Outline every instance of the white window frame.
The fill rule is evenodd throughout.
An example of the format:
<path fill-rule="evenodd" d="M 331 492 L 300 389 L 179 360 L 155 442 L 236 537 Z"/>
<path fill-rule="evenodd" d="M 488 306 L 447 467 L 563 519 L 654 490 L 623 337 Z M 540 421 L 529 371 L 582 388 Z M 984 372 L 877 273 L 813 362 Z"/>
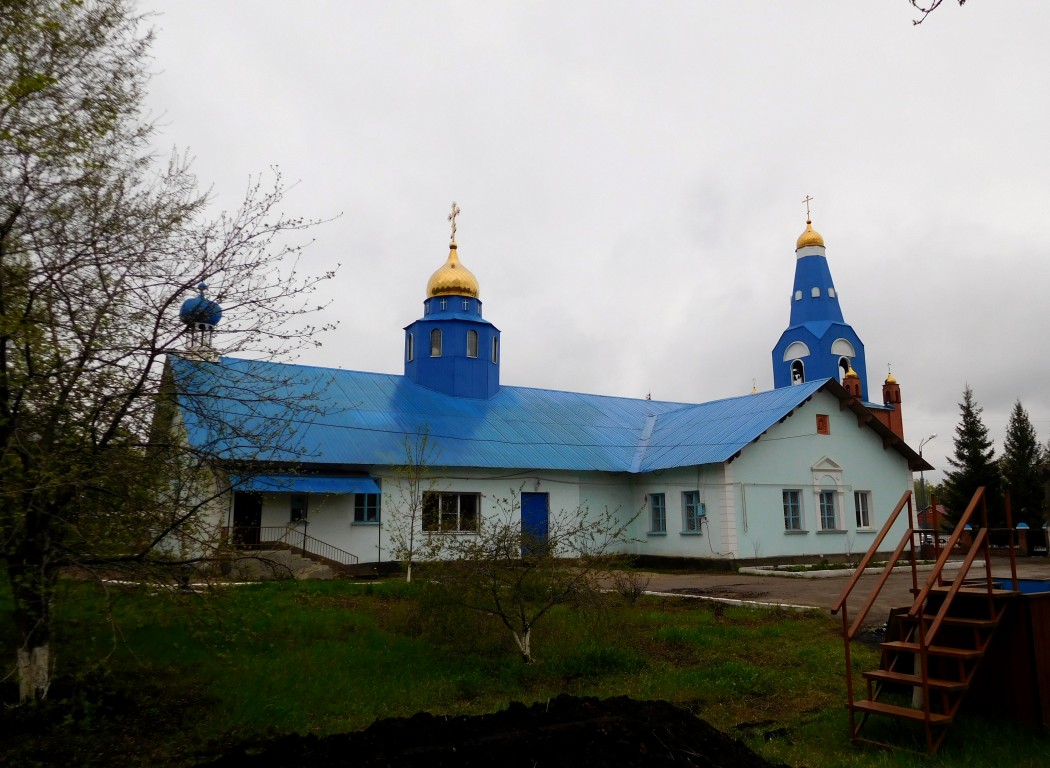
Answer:
<path fill-rule="evenodd" d="M 683 520 L 681 532 L 689 534 L 702 534 L 703 522 L 706 517 L 706 504 L 700 500 L 700 494 L 698 490 L 682 492 L 682 498 Z"/>
<path fill-rule="evenodd" d="M 409 363 L 414 360 L 414 335 L 411 331 L 406 334 L 406 359 Z"/>
<path fill-rule="evenodd" d="M 664 493 L 651 493 L 649 496 L 649 512 L 650 528 L 649 533 L 655 533 L 659 534 L 666 533 L 666 499 Z"/>
<path fill-rule="evenodd" d="M 783 489 L 782 494 L 782 500 L 784 516 L 784 529 L 789 532 L 805 530 L 803 526 L 803 498 L 802 489 Z M 793 526 L 792 523 L 798 523 Z"/>
<path fill-rule="evenodd" d="M 499 336 L 493 336 L 491 346 L 491 362 L 494 364 L 498 364 L 499 360 Z"/>
<path fill-rule="evenodd" d="M 854 502 L 856 526 L 858 530 L 872 529 L 871 514 L 871 492 L 862 490 L 860 491 L 854 491 Z"/>
<path fill-rule="evenodd" d="M 837 514 L 836 501 L 837 491 L 833 489 L 821 489 L 818 494 L 819 516 L 821 530 L 827 531 L 838 530 L 837 523 Z M 830 508 L 830 516 L 828 511 Z"/>
<path fill-rule="evenodd" d="M 431 330 L 430 337 L 430 357 L 441 357 L 443 344 L 442 333 L 440 329 L 435 328 Z"/>
<path fill-rule="evenodd" d="M 472 329 L 467 331 L 466 338 L 466 356 L 469 358 L 477 358 L 479 341 L 477 330 Z"/>
<path fill-rule="evenodd" d="M 427 533 L 454 534 L 476 534 L 479 530 L 481 514 L 481 494 L 469 492 L 446 492 L 428 491 L 423 494 L 421 521 L 422 530 Z M 473 506 L 473 515 L 466 514 L 465 507 Z M 470 499 L 470 504 L 464 505 L 464 499 Z"/>

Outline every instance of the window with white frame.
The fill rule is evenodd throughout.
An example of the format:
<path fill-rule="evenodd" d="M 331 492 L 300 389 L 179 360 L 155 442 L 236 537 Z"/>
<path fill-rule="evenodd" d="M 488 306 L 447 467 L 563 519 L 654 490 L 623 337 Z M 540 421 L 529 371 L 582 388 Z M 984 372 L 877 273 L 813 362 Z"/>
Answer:
<path fill-rule="evenodd" d="M 414 335 L 410 332 L 406 334 L 406 360 L 410 362 L 414 359 Z"/>
<path fill-rule="evenodd" d="M 478 531 L 480 507 L 480 493 L 471 493 L 426 492 L 423 497 L 422 514 L 422 530 L 428 532 L 453 533 L 473 533 Z"/>
<path fill-rule="evenodd" d="M 819 493 L 820 522 L 822 530 L 835 530 L 836 526 L 835 491 L 824 490 Z"/>
<path fill-rule="evenodd" d="M 447 299 L 443 298 L 442 297 L 439 301 L 439 305 L 441 310 L 443 311 L 447 309 Z"/>
<path fill-rule="evenodd" d="M 380 495 L 371 493 L 355 493 L 354 522 L 361 523 L 376 523 L 380 522 Z"/>
<path fill-rule="evenodd" d="M 870 501 L 871 493 L 868 491 L 855 491 L 854 496 L 856 520 L 856 526 L 858 529 L 871 527 L 870 508 Z"/>
<path fill-rule="evenodd" d="M 499 363 L 499 337 L 494 335 L 492 339 L 491 352 L 491 363 Z"/>
<path fill-rule="evenodd" d="M 442 334 L 440 329 L 433 329 L 430 335 L 431 349 L 430 353 L 432 357 L 440 357 L 442 354 Z"/>
<path fill-rule="evenodd" d="M 705 504 L 700 501 L 700 495 L 699 491 L 684 491 L 683 496 L 683 532 L 690 533 L 702 533 L 702 526 L 703 520 L 706 514 Z"/>
<path fill-rule="evenodd" d="M 466 353 L 468 358 L 476 358 L 478 355 L 478 333 L 474 330 L 468 330 L 466 338 Z"/>
<path fill-rule="evenodd" d="M 801 506 L 802 494 L 801 489 L 787 489 L 782 492 L 782 496 L 784 517 L 784 524 L 785 530 L 792 531 L 798 531 L 802 530 L 802 504 Z"/>
<path fill-rule="evenodd" d="M 655 533 L 662 533 L 666 532 L 666 516 L 665 495 L 662 493 L 649 494 L 650 522 L 650 532 Z"/>
<path fill-rule="evenodd" d="M 470 300 L 468 299 L 464 299 L 463 298 L 462 305 L 464 311 L 469 311 L 470 309 Z"/>

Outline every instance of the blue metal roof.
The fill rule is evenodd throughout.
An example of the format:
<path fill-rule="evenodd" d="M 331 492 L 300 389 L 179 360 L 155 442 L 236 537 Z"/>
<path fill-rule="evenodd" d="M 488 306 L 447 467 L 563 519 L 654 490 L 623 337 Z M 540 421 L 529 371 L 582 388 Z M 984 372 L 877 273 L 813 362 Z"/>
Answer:
<path fill-rule="evenodd" d="M 426 389 L 400 376 L 224 358 L 217 362 L 203 362 L 174 357 L 170 361 L 190 444 L 226 459 L 359 465 L 405 465 L 406 440 L 426 431 L 437 451 L 430 461 L 433 466 L 526 469 L 592 470 L 629 473 L 721 462 L 731 458 L 828 383 L 828 379 L 698 405 L 506 386 L 490 399 L 457 398 Z"/>
<path fill-rule="evenodd" d="M 247 477 L 235 476 L 231 477 L 231 486 L 237 490 L 246 491 L 329 494 L 349 494 L 366 493 L 377 494 L 381 491 L 375 480 L 369 477 L 324 476 L 316 475 L 271 474 Z"/>

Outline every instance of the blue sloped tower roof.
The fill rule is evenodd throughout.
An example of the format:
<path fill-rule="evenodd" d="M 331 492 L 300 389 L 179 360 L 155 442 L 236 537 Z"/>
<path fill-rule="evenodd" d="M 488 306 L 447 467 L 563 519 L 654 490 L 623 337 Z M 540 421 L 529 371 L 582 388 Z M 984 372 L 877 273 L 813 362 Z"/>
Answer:
<path fill-rule="evenodd" d="M 812 381 L 804 385 L 700 404 L 656 401 L 507 386 L 488 399 L 455 397 L 415 384 L 404 376 L 224 358 L 214 363 L 173 356 L 169 363 L 190 445 L 226 460 L 342 466 L 404 465 L 406 441 L 425 431 L 437 447 L 436 466 L 621 472 L 634 473 L 727 461 L 818 391 L 830 385 L 849 398 L 835 381 Z"/>
<path fill-rule="evenodd" d="M 823 238 L 807 219 L 807 228 L 797 240 L 795 273 L 792 291 L 789 324 L 772 351 L 774 387 L 784 387 L 803 381 L 827 378 L 842 379 L 844 361 L 859 375 L 862 399 L 867 400 L 868 394 L 864 345 L 852 327 L 845 322 L 826 256 Z"/>

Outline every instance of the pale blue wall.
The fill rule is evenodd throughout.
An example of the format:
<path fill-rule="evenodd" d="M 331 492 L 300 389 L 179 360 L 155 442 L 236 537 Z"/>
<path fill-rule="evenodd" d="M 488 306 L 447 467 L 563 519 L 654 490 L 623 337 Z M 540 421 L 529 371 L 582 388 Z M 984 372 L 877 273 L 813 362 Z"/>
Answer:
<path fill-rule="evenodd" d="M 758 557 L 785 555 L 845 555 L 847 550 L 864 553 L 904 492 L 910 488 L 911 476 L 906 459 L 893 449 L 884 449 L 881 438 L 869 427 L 858 428 L 857 419 L 851 411 L 841 411 L 838 399 L 826 393 L 818 393 L 783 422 L 770 430 L 757 442 L 744 449 L 740 457 L 730 465 L 737 484 L 739 557 L 749 558 Z M 839 531 L 821 532 L 817 495 L 812 467 L 826 457 L 841 466 L 837 514 Z M 789 488 L 802 489 L 803 533 L 785 533 L 782 491 Z M 870 530 L 858 530 L 855 521 L 853 491 L 871 491 Z M 826 414 L 830 421 L 830 435 L 817 435 L 816 414 Z M 907 519 L 900 519 L 891 534 L 889 547 L 894 546 L 907 527 Z"/>

